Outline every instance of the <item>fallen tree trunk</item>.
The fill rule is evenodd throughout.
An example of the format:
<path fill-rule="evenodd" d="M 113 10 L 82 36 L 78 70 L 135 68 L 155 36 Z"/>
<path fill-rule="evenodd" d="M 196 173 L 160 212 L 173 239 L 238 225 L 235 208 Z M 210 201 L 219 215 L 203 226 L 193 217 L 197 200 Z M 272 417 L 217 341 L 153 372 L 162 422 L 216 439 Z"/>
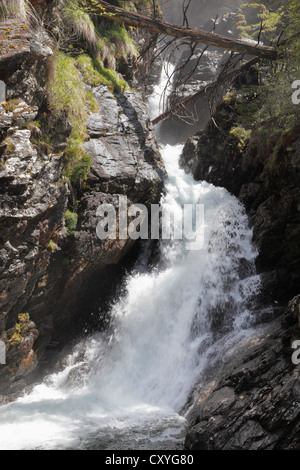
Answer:
<path fill-rule="evenodd" d="M 252 44 L 246 41 L 230 38 L 217 34 L 196 29 L 189 28 L 172 24 L 159 19 L 153 19 L 149 17 L 114 6 L 102 0 L 81 0 L 80 5 L 88 12 L 96 15 L 100 15 L 111 20 L 139 28 L 148 30 L 157 34 L 162 34 L 171 36 L 176 38 L 189 40 L 195 43 L 199 43 L 249 55 L 274 59 L 277 57 L 276 48 L 257 44 Z"/>
<path fill-rule="evenodd" d="M 179 103 L 160 115 L 152 121 L 152 124 L 155 125 L 166 119 L 178 111 L 183 110 L 187 107 L 186 106 L 200 98 L 208 95 L 221 85 L 231 81 L 234 78 L 240 73 L 246 70 L 257 63 L 259 60 L 258 56 L 248 61 L 222 77 L 204 88 L 203 88 L 196 93 L 184 99 Z"/>

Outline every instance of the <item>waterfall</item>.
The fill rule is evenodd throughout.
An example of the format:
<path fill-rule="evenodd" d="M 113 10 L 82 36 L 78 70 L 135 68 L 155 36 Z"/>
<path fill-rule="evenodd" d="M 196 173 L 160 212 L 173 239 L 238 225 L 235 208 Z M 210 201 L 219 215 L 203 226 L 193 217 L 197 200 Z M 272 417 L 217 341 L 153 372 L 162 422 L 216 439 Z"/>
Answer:
<path fill-rule="evenodd" d="M 204 377 L 205 370 L 221 359 L 223 353 L 252 332 L 252 303 L 259 288 L 259 277 L 255 274 L 254 263 L 256 253 L 251 243 L 252 234 L 242 205 L 224 189 L 204 182 L 197 182 L 177 166 L 182 145 L 161 147 L 161 152 L 168 174 L 165 193 L 160 202 L 167 214 L 175 214 L 186 204 L 203 204 L 205 211 L 203 246 L 197 251 L 190 251 L 185 240 L 161 240 L 159 244 L 159 263 L 151 270 L 145 269 L 147 252 L 143 253 L 135 268 L 125 281 L 122 295 L 111 304 L 111 324 L 108 330 L 85 338 L 74 349 L 64 370 L 48 377 L 30 392 L 13 403 L 0 408 L 0 449 L 62 449 L 66 448 L 93 449 L 180 449 L 183 441 L 185 421 L 180 413 L 193 386 Z M 167 82 L 165 69 L 149 104 L 151 116 L 158 113 L 161 94 Z"/>

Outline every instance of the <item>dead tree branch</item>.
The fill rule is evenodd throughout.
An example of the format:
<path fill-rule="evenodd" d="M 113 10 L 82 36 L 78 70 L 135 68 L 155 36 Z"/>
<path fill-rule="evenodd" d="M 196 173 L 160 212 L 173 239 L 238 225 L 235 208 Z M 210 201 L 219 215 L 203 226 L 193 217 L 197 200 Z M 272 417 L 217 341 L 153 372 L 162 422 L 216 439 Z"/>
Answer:
<path fill-rule="evenodd" d="M 87 12 L 104 17 L 108 18 L 114 21 L 119 22 L 154 32 L 154 33 L 167 35 L 181 39 L 183 38 L 196 43 L 200 43 L 253 56 L 269 58 L 270 59 L 276 59 L 277 55 L 276 48 L 257 44 L 255 45 L 243 40 L 229 38 L 218 34 L 176 25 L 169 23 L 157 18 L 153 19 L 143 15 L 134 12 L 130 12 L 119 7 L 114 6 L 102 0 L 93 1 L 89 0 L 81 0 L 80 4 Z"/>
<path fill-rule="evenodd" d="M 246 70 L 257 63 L 260 59 L 257 57 L 250 60 L 238 67 L 231 71 L 214 82 L 196 93 L 186 98 L 179 103 L 156 118 L 152 122 L 153 125 L 156 125 L 162 121 L 166 119 L 177 112 L 185 108 L 192 103 L 193 103 L 198 99 L 208 95 L 212 92 L 216 90 L 219 86 L 229 82 L 235 78 L 238 74 Z"/>

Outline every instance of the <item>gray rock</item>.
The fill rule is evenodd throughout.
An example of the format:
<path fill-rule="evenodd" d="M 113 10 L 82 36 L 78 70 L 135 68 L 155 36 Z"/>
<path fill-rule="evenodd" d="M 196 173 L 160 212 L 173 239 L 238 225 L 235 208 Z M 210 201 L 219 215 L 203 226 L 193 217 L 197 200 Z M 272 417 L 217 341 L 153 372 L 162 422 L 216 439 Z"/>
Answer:
<path fill-rule="evenodd" d="M 186 438 L 185 445 L 186 450 L 249 450 L 300 449 L 299 431 L 300 405 L 300 367 L 292 364 L 291 353 L 287 355 L 282 342 L 282 332 L 279 318 L 259 330 L 240 347 L 236 346 L 234 356 L 228 357 L 224 356 L 222 360 L 222 368 L 217 368 L 214 372 L 208 371 L 207 377 L 212 377 L 204 383 L 193 397 L 193 403 L 188 414 L 189 428 Z"/>
<path fill-rule="evenodd" d="M 13 111 L 13 125 L 21 128 L 24 127 L 30 122 L 35 120 L 37 116 L 38 112 L 38 107 L 34 106 L 30 106 L 25 102 L 21 99 L 18 104 L 16 106 Z"/>
<path fill-rule="evenodd" d="M 43 28 L 39 26 L 31 31 L 32 35 L 30 49 L 30 60 L 32 61 L 39 60 L 43 60 L 47 58 L 52 55 L 53 55 L 53 51 L 51 47 L 51 42 L 50 38 L 46 32 Z"/>

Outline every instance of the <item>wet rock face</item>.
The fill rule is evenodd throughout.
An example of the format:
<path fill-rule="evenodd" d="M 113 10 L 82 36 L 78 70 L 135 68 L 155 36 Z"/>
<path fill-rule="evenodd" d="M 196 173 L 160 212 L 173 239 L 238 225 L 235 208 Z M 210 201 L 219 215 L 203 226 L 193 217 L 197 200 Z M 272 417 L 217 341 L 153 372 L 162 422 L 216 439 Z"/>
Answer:
<path fill-rule="evenodd" d="M 29 56 L 32 36 L 30 29 L 27 24 L 23 23 L 19 20 L 11 19 L 11 20 L 0 21 L 0 41 L 1 45 L 0 50 L 0 79 L 5 80 L 11 76 L 22 64 Z"/>
<path fill-rule="evenodd" d="M 33 28 L 19 19 L 8 19 L 4 21 L 0 21 L 0 41 L 1 45 L 0 50 L 0 79 L 5 81 L 11 77 L 26 62 L 32 62 L 41 61 L 46 59 L 53 54 L 51 46 L 51 40 L 45 31 L 39 26 Z"/>
<path fill-rule="evenodd" d="M 195 402 L 188 415 L 190 427 L 186 437 L 185 448 L 189 450 L 272 450 L 276 449 L 293 450 L 299 450 L 300 386 L 300 365 L 293 363 L 292 358 L 293 350 L 291 346 L 294 339 L 295 330 L 287 329 L 279 320 L 275 320 L 242 345 L 240 351 L 238 345 L 233 357 L 224 358 L 219 376 L 214 375 L 214 379 L 198 389 Z M 299 296 L 288 304 L 284 317 L 294 322 L 294 312 L 300 308 L 300 301 Z M 285 336 L 281 335 L 284 327 Z M 299 335 L 298 322 L 296 326 Z"/>
<path fill-rule="evenodd" d="M 145 105 L 138 96 L 131 92 L 120 93 L 114 97 L 105 86 L 100 86 L 95 91 L 95 97 L 100 107 L 99 113 L 91 115 L 87 122 L 87 132 L 91 138 L 86 147 L 88 153 L 92 155 L 91 171 L 88 177 L 87 184 L 97 187 L 100 191 L 123 194 L 141 203 L 145 200 L 157 200 L 162 190 L 162 179 L 166 176 Z"/>
<path fill-rule="evenodd" d="M 31 132 L 26 125 L 37 116 L 37 109 L 20 100 L 16 100 L 11 110 L 7 112 L 1 106 L 1 111 L 5 124 L 3 131 L 5 138 L 2 142 L 2 153 L 0 159 L 0 230 L 0 335 L 9 338 L 8 330 L 17 322 L 18 316 L 28 302 L 34 298 L 39 307 L 31 310 L 31 318 L 35 320 L 41 337 L 41 345 L 45 346 L 45 332 L 50 328 L 52 321 L 41 306 L 48 294 L 45 290 L 46 281 L 52 268 L 50 267 L 51 253 L 49 243 L 52 238 L 61 243 L 65 236 L 64 217 L 67 204 L 68 189 L 62 177 L 62 163 L 60 158 L 49 154 L 39 154 L 31 141 Z M 31 336 L 31 347 L 27 355 L 16 353 L 13 359 L 9 346 L 5 378 L 9 377 L 9 382 L 0 379 L 1 386 L 5 388 L 7 393 L 12 393 L 15 389 L 15 383 L 22 376 L 26 376 L 32 372 L 38 363 L 35 343 L 35 353 L 31 352 L 33 344 L 39 335 L 38 332 Z"/>
<path fill-rule="evenodd" d="M 237 91 L 232 91 L 217 108 L 214 118 L 217 125 L 211 124 L 187 141 L 180 159 L 180 165 L 188 173 L 192 173 L 196 180 L 205 180 L 215 185 L 225 187 L 245 205 L 253 231 L 253 239 L 258 249 L 257 267 L 262 281 L 261 301 L 265 305 L 281 305 L 275 313 L 279 315 L 278 319 L 272 321 L 256 333 L 256 337 L 248 340 L 234 351 L 234 357 L 225 357 L 219 369 L 221 373 L 208 372 L 207 382 L 195 388 L 192 407 L 188 416 L 189 424 L 185 445 L 188 450 L 240 450 L 299 449 L 299 419 L 300 415 L 299 400 L 299 363 L 292 360 L 294 351 L 292 344 L 300 338 L 299 321 L 299 277 L 300 269 L 299 246 L 299 210 L 300 204 L 299 181 L 299 130 L 294 130 L 287 138 L 289 145 L 288 153 L 283 141 L 274 162 L 274 147 L 258 153 L 247 139 L 243 140 L 244 134 L 235 135 L 230 131 L 241 123 L 236 104 L 247 103 L 253 99 L 253 87 L 257 84 L 255 71 L 245 76 L 239 77 L 236 83 Z M 241 95 L 240 83 L 252 86 L 252 92 Z"/>
<path fill-rule="evenodd" d="M 0 337 L 7 345 L 7 364 L 0 376 L 0 394 L 13 397 L 23 389 L 25 382 L 29 383 L 34 372 L 51 341 L 70 339 L 69 324 L 74 324 L 84 302 L 91 278 L 106 278 L 105 269 L 120 262 L 135 245 L 135 240 L 99 240 L 96 233 L 98 219 L 96 212 L 100 204 L 112 204 L 118 212 L 119 195 L 127 196 L 128 204 L 141 203 L 147 206 L 160 201 L 165 173 L 146 107 L 141 98 L 132 92 L 125 92 L 115 96 L 104 86 L 95 89 L 95 97 L 99 106 L 99 113 L 90 116 L 87 122 L 87 150 L 92 157 L 91 167 L 86 181 L 79 196 L 77 229 L 73 235 L 68 235 L 65 218 L 70 192 L 64 175 L 63 152 L 71 129 L 68 122 L 63 122 L 57 137 L 57 151 L 37 143 L 40 137 L 38 127 L 34 124 L 42 107 L 44 111 L 45 91 L 44 86 L 46 69 L 43 58 L 40 62 L 28 62 L 8 80 L 8 102 L 0 106 L 0 309 Z M 14 334 L 20 312 L 30 313 L 31 329 L 16 345 L 9 342 Z"/>
<path fill-rule="evenodd" d="M 134 245 L 136 241 L 129 239 L 99 240 L 96 233 L 96 228 L 100 219 L 96 216 L 97 208 L 103 204 L 109 204 L 115 208 L 117 216 L 119 216 L 119 196 L 127 196 L 128 207 L 134 203 L 145 204 L 148 208 L 153 203 L 158 203 L 162 194 L 165 172 L 146 107 L 139 96 L 129 91 L 114 96 L 104 85 L 94 89 L 94 95 L 100 108 L 99 112 L 91 115 L 87 122 L 87 129 L 90 139 L 86 144 L 86 149 L 92 157 L 91 166 L 87 178 L 83 196 L 80 202 L 78 210 L 78 224 L 74 242 L 74 253 L 78 263 L 85 267 L 84 272 L 91 269 L 104 267 L 110 264 L 118 263 L 121 259 Z"/>

